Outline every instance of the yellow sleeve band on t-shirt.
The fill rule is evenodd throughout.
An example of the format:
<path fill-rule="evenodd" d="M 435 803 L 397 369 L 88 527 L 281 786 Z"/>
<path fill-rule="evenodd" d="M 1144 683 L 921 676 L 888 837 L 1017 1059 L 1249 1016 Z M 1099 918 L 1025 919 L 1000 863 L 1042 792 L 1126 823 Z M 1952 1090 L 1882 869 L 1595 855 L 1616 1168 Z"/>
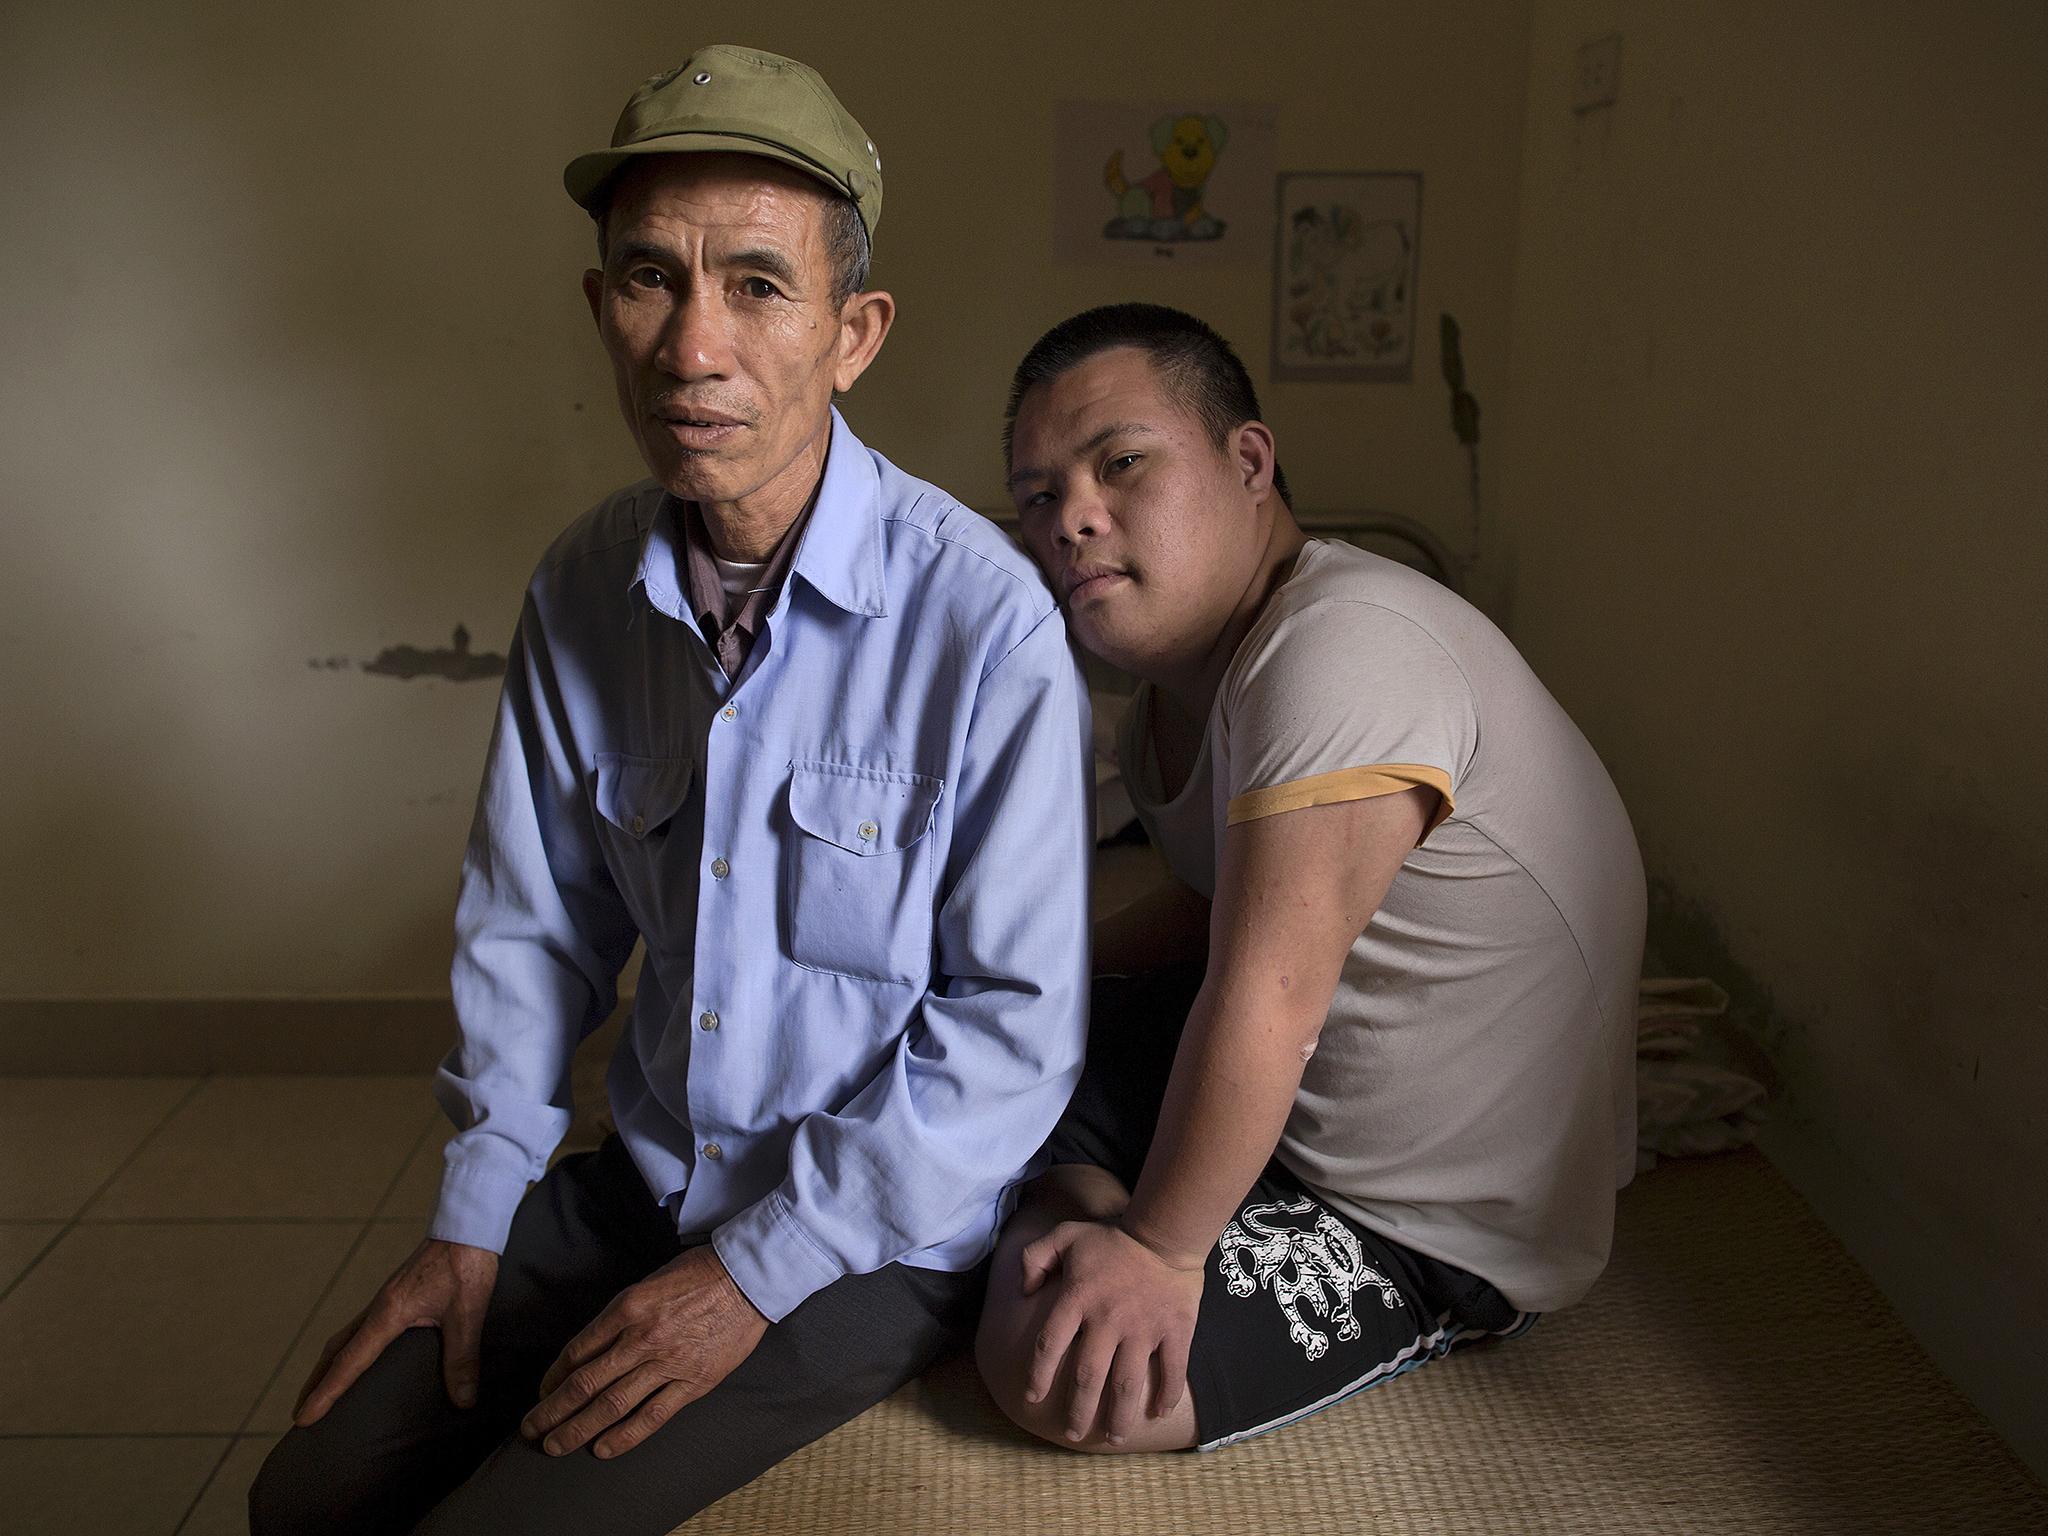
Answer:
<path fill-rule="evenodd" d="M 1310 806 L 1339 803 L 1397 793 L 1416 787 L 1434 788 L 1441 800 L 1423 835 L 1427 837 L 1455 810 L 1449 775 L 1440 769 L 1428 765 L 1389 763 L 1343 769 L 1244 793 L 1233 798 L 1227 806 L 1226 825 L 1232 825 Z"/>

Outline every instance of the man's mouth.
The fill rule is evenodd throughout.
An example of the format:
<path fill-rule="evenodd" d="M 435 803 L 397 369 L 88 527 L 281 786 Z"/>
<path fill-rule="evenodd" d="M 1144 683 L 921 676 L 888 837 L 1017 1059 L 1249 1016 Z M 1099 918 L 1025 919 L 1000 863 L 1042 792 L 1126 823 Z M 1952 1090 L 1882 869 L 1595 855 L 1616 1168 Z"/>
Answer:
<path fill-rule="evenodd" d="M 1069 606 L 1105 593 L 1114 587 L 1130 580 L 1128 573 L 1118 568 L 1091 564 L 1072 567 L 1063 574 L 1062 585 Z"/>
<path fill-rule="evenodd" d="M 742 420 L 726 413 L 702 408 L 672 409 L 656 411 L 656 417 L 682 446 L 699 449 L 716 447 L 727 441 L 746 425 Z"/>

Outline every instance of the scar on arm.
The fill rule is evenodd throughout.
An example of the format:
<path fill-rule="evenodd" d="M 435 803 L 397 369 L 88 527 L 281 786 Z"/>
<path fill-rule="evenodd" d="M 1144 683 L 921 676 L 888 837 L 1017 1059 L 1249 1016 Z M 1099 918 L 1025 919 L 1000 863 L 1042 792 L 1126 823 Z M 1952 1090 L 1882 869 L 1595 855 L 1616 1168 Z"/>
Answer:
<path fill-rule="evenodd" d="M 1320 1026 L 1318 1026 L 1317 1034 L 1301 1045 L 1299 1052 L 1301 1060 L 1306 1063 L 1311 1059 L 1315 1052 L 1319 1040 Z M 1285 973 L 1280 973 L 1278 977 L 1279 986 L 1284 992 L 1291 987 L 1291 977 Z"/>

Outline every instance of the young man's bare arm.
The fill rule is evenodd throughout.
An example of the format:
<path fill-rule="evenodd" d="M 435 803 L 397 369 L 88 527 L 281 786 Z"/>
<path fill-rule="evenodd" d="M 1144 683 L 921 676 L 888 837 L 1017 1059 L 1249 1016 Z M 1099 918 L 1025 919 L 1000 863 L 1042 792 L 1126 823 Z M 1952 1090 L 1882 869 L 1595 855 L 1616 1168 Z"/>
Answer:
<path fill-rule="evenodd" d="M 1058 1272 L 1063 1295 L 1047 1316 L 1026 1391 L 1033 1402 L 1046 1396 L 1073 1349 L 1067 1423 L 1084 1435 L 1098 1420 L 1114 1443 L 1130 1433 L 1141 1411 L 1162 1418 L 1181 1399 L 1204 1262 L 1217 1236 L 1272 1154 L 1327 1013 L 1345 958 L 1424 830 L 1438 802 L 1434 790 L 1414 791 L 1292 811 L 1233 826 L 1226 834 L 1212 913 L 1205 983 L 1185 1026 L 1146 1165 L 1129 1205 L 1115 1222 L 1066 1222 L 1023 1251 L 1027 1290 Z"/>

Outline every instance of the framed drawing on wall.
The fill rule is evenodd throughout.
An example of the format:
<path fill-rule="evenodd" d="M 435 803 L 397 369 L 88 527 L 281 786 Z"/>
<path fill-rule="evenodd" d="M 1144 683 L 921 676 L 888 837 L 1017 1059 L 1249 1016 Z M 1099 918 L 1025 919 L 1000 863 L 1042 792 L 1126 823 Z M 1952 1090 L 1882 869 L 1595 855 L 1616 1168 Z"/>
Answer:
<path fill-rule="evenodd" d="M 1412 379 L 1422 177 L 1416 172 L 1283 172 L 1277 178 L 1277 218 L 1273 300 L 1273 376 L 1276 380 L 1406 382 Z"/>

